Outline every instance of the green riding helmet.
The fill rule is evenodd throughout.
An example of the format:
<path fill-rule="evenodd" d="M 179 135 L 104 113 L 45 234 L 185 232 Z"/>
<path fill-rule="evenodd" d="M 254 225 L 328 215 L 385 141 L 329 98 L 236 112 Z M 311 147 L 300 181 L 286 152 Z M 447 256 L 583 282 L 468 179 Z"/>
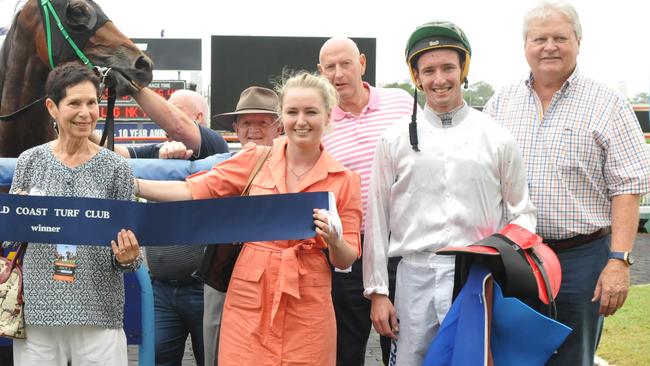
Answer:
<path fill-rule="evenodd" d="M 429 50 L 441 48 L 450 48 L 460 51 L 461 61 L 464 65 L 461 75 L 461 83 L 467 83 L 467 78 L 471 55 L 471 48 L 468 40 L 461 28 L 451 22 L 445 21 L 432 21 L 418 26 L 408 39 L 405 52 L 406 60 L 413 82 L 417 85 L 414 72 L 419 55 Z"/>

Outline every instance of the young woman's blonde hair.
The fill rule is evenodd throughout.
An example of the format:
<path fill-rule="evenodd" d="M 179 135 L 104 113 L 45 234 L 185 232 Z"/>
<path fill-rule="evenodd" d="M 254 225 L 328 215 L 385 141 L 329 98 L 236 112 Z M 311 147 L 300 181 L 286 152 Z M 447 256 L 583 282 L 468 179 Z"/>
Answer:
<path fill-rule="evenodd" d="M 278 111 L 278 115 L 281 116 L 281 112 L 284 104 L 284 97 L 287 91 L 294 88 L 310 88 L 316 90 L 321 96 L 324 102 L 324 106 L 328 114 L 330 114 L 334 106 L 338 105 L 338 94 L 336 90 L 326 78 L 306 71 L 300 71 L 293 73 L 284 71 L 281 84 L 276 85 L 275 89 L 279 97 Z"/>

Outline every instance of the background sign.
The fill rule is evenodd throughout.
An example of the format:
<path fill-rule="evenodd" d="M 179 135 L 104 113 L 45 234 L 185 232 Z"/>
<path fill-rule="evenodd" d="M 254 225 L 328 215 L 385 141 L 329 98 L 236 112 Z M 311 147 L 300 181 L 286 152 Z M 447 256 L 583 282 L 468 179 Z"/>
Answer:
<path fill-rule="evenodd" d="M 273 37 L 251 36 L 212 36 L 211 43 L 211 93 L 210 97 L 211 115 L 233 111 L 239 98 L 241 92 L 248 87 L 254 85 L 273 88 L 273 80 L 280 81 L 283 70 L 305 70 L 316 72 L 320 49 L 324 43 L 330 37 Z M 357 44 L 361 52 L 366 55 L 367 62 L 364 80 L 375 86 L 376 64 L 376 38 L 352 38 Z"/>
<path fill-rule="evenodd" d="M 165 131 L 155 124 L 139 106 L 133 98 L 129 96 L 122 96 L 117 99 L 113 112 L 115 120 L 115 140 L 122 143 L 128 143 L 152 141 L 158 141 L 166 137 Z M 150 83 L 148 87 L 167 100 L 174 91 L 187 88 L 184 80 L 157 80 Z M 104 128 L 104 123 L 107 113 L 107 108 L 106 103 L 107 97 L 107 91 L 105 91 L 100 106 L 100 113 L 97 125 L 97 131 L 100 135 Z"/>
<path fill-rule="evenodd" d="M 155 61 L 154 68 L 157 70 L 177 70 L 202 71 L 201 59 L 202 61 L 201 39 L 185 39 L 163 38 L 131 38 L 132 41 Z"/>

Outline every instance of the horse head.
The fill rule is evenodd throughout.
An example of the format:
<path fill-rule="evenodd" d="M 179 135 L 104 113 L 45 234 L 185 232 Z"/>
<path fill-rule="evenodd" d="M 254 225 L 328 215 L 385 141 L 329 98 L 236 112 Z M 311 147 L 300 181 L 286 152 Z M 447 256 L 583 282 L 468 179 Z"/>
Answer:
<path fill-rule="evenodd" d="M 58 64 L 74 61 L 79 61 L 89 65 L 110 68 L 113 82 L 119 95 L 133 94 L 152 80 L 153 62 L 132 41 L 120 32 L 93 0 L 29 0 L 15 17 L 5 39 L 0 56 L 0 116 L 11 115 L 0 122 L 0 156 L 16 156 L 26 149 L 46 142 L 55 138 L 55 132 L 42 102 L 35 102 L 44 97 L 44 87 L 49 71 Z"/>
<path fill-rule="evenodd" d="M 134 43 L 120 32 L 95 2 L 91 0 L 49 0 L 51 7 L 44 5 L 40 7 L 43 22 L 47 23 L 46 16 L 50 18 L 51 26 L 58 25 L 55 16 L 57 16 L 69 35 L 81 52 L 77 52 L 65 38 L 65 33 L 56 29 L 50 29 L 51 41 L 49 45 L 46 38 L 37 45 L 37 51 L 42 61 L 51 66 L 61 63 L 78 59 L 85 62 L 84 55 L 93 65 L 112 68 L 119 95 L 132 94 L 151 81 L 153 64 L 151 60 L 136 47 Z M 43 34 L 47 36 L 48 30 L 46 26 Z M 50 61 L 49 48 L 52 55 Z"/>

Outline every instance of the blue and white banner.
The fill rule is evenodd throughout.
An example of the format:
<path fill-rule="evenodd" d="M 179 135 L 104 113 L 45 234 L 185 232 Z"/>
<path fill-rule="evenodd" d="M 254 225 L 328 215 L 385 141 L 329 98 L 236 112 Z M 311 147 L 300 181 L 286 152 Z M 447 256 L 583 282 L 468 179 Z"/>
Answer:
<path fill-rule="evenodd" d="M 305 193 L 239 197 L 159 203 L 145 203 L 99 199 L 39 196 L 0 194 L 0 240 L 46 243 L 69 243 L 77 245 L 107 245 L 115 239 L 119 230 L 126 228 L 134 231 L 140 244 L 144 246 L 175 245 L 199 245 L 236 242 L 303 239 L 315 236 L 312 214 L 314 208 L 329 208 L 328 192 L 309 192 Z"/>

